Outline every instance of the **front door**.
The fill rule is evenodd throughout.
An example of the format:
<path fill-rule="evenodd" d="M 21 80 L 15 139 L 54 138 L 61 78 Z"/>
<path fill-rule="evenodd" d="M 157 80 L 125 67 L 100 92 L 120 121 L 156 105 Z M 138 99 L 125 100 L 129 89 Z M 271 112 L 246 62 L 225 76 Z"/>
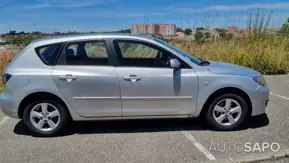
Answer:
<path fill-rule="evenodd" d="M 146 116 L 155 115 L 159 116 L 166 115 L 182 115 L 191 114 L 195 111 L 198 89 L 198 81 L 196 73 L 191 67 L 174 55 L 154 45 L 142 41 L 126 40 L 114 40 L 114 44 L 117 54 L 119 57 L 119 65 L 117 68 L 120 86 L 123 116 Z M 182 67 L 179 69 L 174 69 L 170 68 L 170 59 L 177 59 L 182 63 Z"/>
<path fill-rule="evenodd" d="M 122 116 L 119 85 L 117 75 L 116 68 L 110 65 L 109 55 L 107 52 L 105 40 L 95 40 L 93 41 L 86 41 L 72 42 L 67 44 L 57 63 L 52 73 L 54 80 L 62 93 L 73 108 L 78 114 L 84 117 Z"/>

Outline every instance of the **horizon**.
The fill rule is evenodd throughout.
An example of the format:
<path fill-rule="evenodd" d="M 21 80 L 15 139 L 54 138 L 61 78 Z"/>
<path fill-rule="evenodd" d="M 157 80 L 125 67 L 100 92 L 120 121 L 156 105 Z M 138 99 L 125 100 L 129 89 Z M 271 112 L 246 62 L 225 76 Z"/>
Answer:
<path fill-rule="evenodd" d="M 175 24 L 179 27 L 187 28 L 198 27 L 206 27 L 217 28 L 227 26 L 236 26 L 242 28 L 247 27 L 248 16 L 253 15 L 258 7 L 265 16 L 271 15 L 269 28 L 280 28 L 286 21 L 289 16 L 289 3 L 285 0 L 274 1 L 272 0 L 257 0 L 252 3 L 248 0 L 237 2 L 233 2 L 229 0 L 219 0 L 217 3 L 212 0 L 206 0 L 199 2 L 193 2 L 186 0 L 180 2 L 176 0 L 149 0 L 145 1 L 133 0 L 82 0 L 81 2 L 74 0 L 64 0 L 60 1 L 54 0 L 48 0 L 44 2 L 40 0 L 18 0 L 14 1 L 8 0 L 3 0 L 0 4 L 0 33 L 7 33 L 13 30 L 17 32 L 23 31 L 27 32 L 38 31 L 46 33 L 76 31 L 79 32 L 105 32 L 118 31 L 122 29 L 130 29 L 132 24 L 148 23 L 149 24 L 155 23 L 162 24 Z"/>

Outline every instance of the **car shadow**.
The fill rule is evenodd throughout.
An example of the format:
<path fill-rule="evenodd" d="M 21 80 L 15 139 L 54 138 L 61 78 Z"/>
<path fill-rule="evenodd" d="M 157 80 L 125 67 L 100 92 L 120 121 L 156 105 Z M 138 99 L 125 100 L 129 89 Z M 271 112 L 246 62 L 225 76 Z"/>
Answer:
<path fill-rule="evenodd" d="M 121 120 L 99 121 L 93 121 L 73 122 L 70 126 L 66 131 L 66 132 L 58 136 L 67 136 L 77 134 L 99 134 L 122 133 L 139 133 L 158 132 L 181 131 L 207 130 L 210 130 L 203 120 L 199 118 L 193 118 L 189 119 L 168 119 L 134 120 Z M 244 125 L 238 130 L 246 130 L 250 128 L 259 128 L 267 126 L 269 124 L 269 120 L 266 114 L 258 116 L 248 119 Z M 14 133 L 20 135 L 31 135 L 30 133 L 24 124 L 23 119 L 16 124 L 14 129 Z"/>

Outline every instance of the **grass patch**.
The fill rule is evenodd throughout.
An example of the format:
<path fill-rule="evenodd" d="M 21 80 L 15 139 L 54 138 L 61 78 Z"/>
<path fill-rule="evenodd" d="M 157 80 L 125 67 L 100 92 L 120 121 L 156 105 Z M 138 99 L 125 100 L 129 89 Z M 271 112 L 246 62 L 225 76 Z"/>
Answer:
<path fill-rule="evenodd" d="M 274 35 L 263 35 L 259 37 L 252 37 L 248 36 L 246 37 L 234 38 L 228 41 L 224 41 L 208 42 L 204 44 L 200 45 L 193 41 L 186 41 L 175 43 L 172 40 L 171 43 L 173 44 L 196 57 L 201 58 L 212 60 L 227 62 L 251 68 L 264 74 L 272 75 L 279 74 L 283 74 L 287 73 L 288 69 L 289 53 L 289 39 L 286 37 L 281 37 Z"/>

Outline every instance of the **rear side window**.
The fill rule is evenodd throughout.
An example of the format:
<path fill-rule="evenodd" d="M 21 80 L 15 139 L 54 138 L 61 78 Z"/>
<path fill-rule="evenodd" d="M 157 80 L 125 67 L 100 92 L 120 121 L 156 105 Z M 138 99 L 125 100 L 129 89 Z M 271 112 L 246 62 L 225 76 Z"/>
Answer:
<path fill-rule="evenodd" d="M 107 66 L 109 65 L 108 60 L 108 55 L 106 45 L 104 40 L 91 40 L 89 41 L 80 41 L 68 43 L 65 47 L 59 59 L 57 64 L 60 65 L 74 65 L 81 66 L 85 65 L 96 66 Z"/>
<path fill-rule="evenodd" d="M 35 50 L 37 54 L 44 63 L 48 65 L 54 65 L 56 59 L 63 44 L 64 43 L 59 43 L 55 44 L 51 44 L 42 46 L 35 48 Z"/>

